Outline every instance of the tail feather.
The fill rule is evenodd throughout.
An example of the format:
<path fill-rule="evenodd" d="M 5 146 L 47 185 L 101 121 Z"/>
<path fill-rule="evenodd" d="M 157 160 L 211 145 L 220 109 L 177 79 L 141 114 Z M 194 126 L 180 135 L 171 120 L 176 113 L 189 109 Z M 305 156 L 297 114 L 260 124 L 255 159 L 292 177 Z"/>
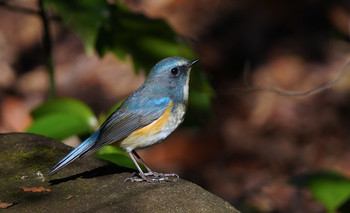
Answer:
<path fill-rule="evenodd" d="M 95 143 L 97 140 L 99 136 L 100 130 L 99 130 L 94 133 L 82 143 L 62 159 L 50 170 L 48 174 L 51 175 L 52 175 L 67 165 L 80 157 L 84 156 L 91 148 Z"/>

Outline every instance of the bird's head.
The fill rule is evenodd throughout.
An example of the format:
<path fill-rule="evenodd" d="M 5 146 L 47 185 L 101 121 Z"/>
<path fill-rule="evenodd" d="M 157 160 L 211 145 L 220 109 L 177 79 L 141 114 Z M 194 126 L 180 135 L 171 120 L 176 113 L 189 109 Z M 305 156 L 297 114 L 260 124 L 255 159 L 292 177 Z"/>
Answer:
<path fill-rule="evenodd" d="M 197 60 L 192 61 L 188 60 L 181 57 L 170 57 L 162 60 L 157 63 L 151 70 L 146 80 L 145 84 L 151 84 L 153 89 L 162 93 L 167 94 L 167 93 L 171 96 L 175 96 L 179 98 L 186 99 L 187 101 L 188 95 L 188 85 L 191 67 L 200 60 Z"/>

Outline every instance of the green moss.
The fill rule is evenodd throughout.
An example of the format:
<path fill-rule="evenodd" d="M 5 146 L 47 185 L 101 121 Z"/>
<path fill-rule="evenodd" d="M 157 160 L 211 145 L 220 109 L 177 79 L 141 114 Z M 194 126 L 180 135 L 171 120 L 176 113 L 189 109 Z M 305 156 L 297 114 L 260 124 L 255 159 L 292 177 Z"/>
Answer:
<path fill-rule="evenodd" d="M 21 180 L 21 177 L 23 176 L 17 175 L 10 177 L 9 180 L 17 180 L 15 181 L 20 180 Z"/>
<path fill-rule="evenodd" d="M 10 168 L 0 168 L 0 173 L 6 173 L 10 171 Z"/>
<path fill-rule="evenodd" d="M 7 150 L 0 152 L 1 157 L 2 156 L 4 157 L 0 158 L 0 162 L 7 161 L 13 161 L 17 163 L 23 160 L 24 159 L 29 159 L 33 158 L 34 155 L 36 151 L 35 150 L 28 152 L 23 151 L 25 150 L 20 150 L 16 152 L 10 152 Z"/>

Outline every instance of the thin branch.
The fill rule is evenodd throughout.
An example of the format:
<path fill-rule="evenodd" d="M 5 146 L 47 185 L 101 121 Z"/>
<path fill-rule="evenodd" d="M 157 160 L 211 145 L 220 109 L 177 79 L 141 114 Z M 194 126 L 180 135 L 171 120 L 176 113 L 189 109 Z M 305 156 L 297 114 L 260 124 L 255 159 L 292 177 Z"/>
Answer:
<path fill-rule="evenodd" d="M 55 86 L 54 71 L 54 66 L 53 61 L 51 36 L 49 22 L 46 12 L 43 5 L 43 0 L 39 0 L 39 2 L 40 14 L 43 25 L 44 32 L 43 33 L 43 42 L 45 58 L 46 68 L 48 72 L 50 81 L 49 99 L 50 98 L 54 98 L 56 94 Z"/>
<path fill-rule="evenodd" d="M 344 66 L 339 72 L 336 78 L 328 82 L 317 87 L 313 88 L 309 90 L 299 92 L 284 90 L 280 88 L 274 86 L 258 87 L 253 87 L 243 88 L 233 89 L 227 92 L 224 93 L 226 94 L 239 93 L 248 93 L 253 92 L 264 91 L 273 92 L 279 95 L 284 96 L 303 97 L 310 96 L 330 88 L 332 87 L 341 80 L 344 75 L 346 74 L 350 67 L 350 59 L 348 59 Z M 245 71 L 245 82 L 248 86 L 252 86 L 251 85 L 247 80 L 247 73 L 249 73 L 249 69 L 247 72 L 247 66 L 246 64 Z"/>
<path fill-rule="evenodd" d="M 18 12 L 24 14 L 32 15 L 36 15 L 40 16 L 43 24 L 43 30 L 44 28 L 43 37 L 43 42 L 45 58 L 46 68 L 48 72 L 50 81 L 50 85 L 49 96 L 51 98 L 55 97 L 56 91 L 55 92 L 54 70 L 54 66 L 53 61 L 51 36 L 50 32 L 49 21 L 52 20 L 60 20 L 59 18 L 54 16 L 49 18 L 45 11 L 43 4 L 43 0 L 39 0 L 38 4 L 40 9 L 39 11 L 29 8 L 23 7 L 13 4 L 9 3 L 9 2 L 4 0 L 0 0 L 0 7 L 3 7 L 11 11 Z"/>

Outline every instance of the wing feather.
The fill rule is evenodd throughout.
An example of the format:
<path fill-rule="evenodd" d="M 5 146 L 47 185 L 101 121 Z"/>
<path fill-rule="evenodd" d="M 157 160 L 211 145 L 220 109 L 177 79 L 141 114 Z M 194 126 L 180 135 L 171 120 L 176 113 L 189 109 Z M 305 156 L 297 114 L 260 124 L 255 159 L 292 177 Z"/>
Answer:
<path fill-rule="evenodd" d="M 146 126 L 159 118 L 164 112 L 170 104 L 170 98 L 165 97 L 163 98 L 151 98 L 143 101 L 127 100 L 101 125 L 100 130 L 100 135 L 97 141 L 93 147 L 85 154 L 88 155 L 96 151 L 104 146 L 109 145 L 113 143 L 126 137 L 133 132 L 141 128 Z"/>

